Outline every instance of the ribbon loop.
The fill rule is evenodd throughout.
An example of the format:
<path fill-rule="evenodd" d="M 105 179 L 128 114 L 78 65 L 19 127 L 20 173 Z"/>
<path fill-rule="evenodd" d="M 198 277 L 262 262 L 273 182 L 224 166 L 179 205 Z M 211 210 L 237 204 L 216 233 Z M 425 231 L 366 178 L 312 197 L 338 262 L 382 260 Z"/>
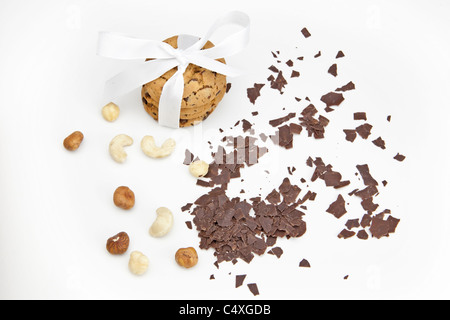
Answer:
<path fill-rule="evenodd" d="M 187 67 L 191 63 L 218 73 L 232 77 L 240 74 L 239 70 L 216 60 L 220 58 L 224 58 L 242 51 L 249 41 L 249 33 L 250 19 L 244 12 L 232 11 L 219 18 L 202 38 L 184 34 L 178 36 L 178 50 L 163 42 L 137 38 L 110 32 L 100 32 L 97 49 L 97 54 L 101 56 L 118 59 L 132 60 L 137 59 L 141 60 L 150 58 L 151 60 L 139 64 L 128 70 L 122 72 L 106 82 L 105 91 L 105 96 L 110 99 L 115 98 L 157 78 L 173 68 L 178 67 L 177 72 L 164 84 L 159 103 L 159 124 L 178 129 L 182 97 L 184 89 L 184 79 L 183 75 Z M 239 31 L 231 34 L 215 46 L 211 48 L 202 50 L 203 47 L 217 29 L 228 24 L 236 24 L 242 27 Z"/>

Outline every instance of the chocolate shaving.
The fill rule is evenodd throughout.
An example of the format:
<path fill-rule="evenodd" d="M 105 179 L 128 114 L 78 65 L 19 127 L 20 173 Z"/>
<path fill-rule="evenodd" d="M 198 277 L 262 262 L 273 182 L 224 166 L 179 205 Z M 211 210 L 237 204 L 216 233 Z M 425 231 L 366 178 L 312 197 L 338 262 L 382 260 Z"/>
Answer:
<path fill-rule="evenodd" d="M 359 126 L 355 129 L 358 134 L 364 139 L 367 139 L 368 137 L 371 133 L 372 125 L 366 123 L 364 124 Z"/>
<path fill-rule="evenodd" d="M 337 218 L 340 218 L 347 212 L 345 206 L 345 201 L 343 197 L 339 193 L 337 200 L 330 204 L 329 208 L 325 211 L 332 214 Z"/>
<path fill-rule="evenodd" d="M 343 130 L 346 136 L 345 139 L 348 141 L 353 142 L 356 138 L 357 135 L 356 130 L 350 129 L 345 129 Z"/>
<path fill-rule="evenodd" d="M 335 106 L 339 106 L 344 100 L 343 94 L 334 92 L 330 92 L 322 96 L 320 100 L 325 103 L 327 107 Z"/>
<path fill-rule="evenodd" d="M 354 120 L 367 120 L 367 117 L 365 112 L 355 112 L 354 115 Z"/>
<path fill-rule="evenodd" d="M 260 91 L 264 84 L 259 84 L 255 83 L 253 88 L 248 88 L 247 91 L 247 95 L 249 99 L 252 104 L 255 104 L 256 99 L 260 96 Z"/>
<path fill-rule="evenodd" d="M 404 155 L 397 153 L 394 157 L 395 160 L 402 162 L 406 157 Z"/>
<path fill-rule="evenodd" d="M 278 90 L 281 94 L 284 92 L 282 91 L 287 84 L 287 82 L 285 78 L 283 76 L 282 71 L 279 71 L 276 79 L 275 80 L 271 80 L 271 88 L 274 89 Z"/>
<path fill-rule="evenodd" d="M 371 176 L 370 171 L 370 170 L 367 164 L 362 164 L 364 165 L 356 165 L 356 167 L 360 174 L 363 179 L 364 184 L 367 186 L 374 186 L 378 185 L 378 182 Z"/>
<path fill-rule="evenodd" d="M 311 36 L 311 35 L 307 28 L 305 26 L 301 31 L 301 32 L 305 38 L 307 38 Z"/>
<path fill-rule="evenodd" d="M 354 90 L 355 88 L 355 86 L 353 82 L 351 81 L 345 85 L 341 87 L 336 89 L 335 91 L 339 92 L 343 92 L 351 90 Z"/>
<path fill-rule="evenodd" d="M 328 70 L 328 73 L 334 76 L 335 78 L 337 75 L 337 64 L 334 64 L 330 66 Z"/>
<path fill-rule="evenodd" d="M 385 148 L 386 150 L 385 141 L 380 137 L 378 137 L 378 138 L 372 141 L 372 142 L 375 146 L 379 147 L 384 150 Z"/>
<path fill-rule="evenodd" d="M 277 127 L 283 123 L 288 121 L 296 116 L 296 113 L 289 113 L 289 114 L 283 117 L 276 119 L 270 120 L 269 123 L 271 126 L 276 127 Z"/>

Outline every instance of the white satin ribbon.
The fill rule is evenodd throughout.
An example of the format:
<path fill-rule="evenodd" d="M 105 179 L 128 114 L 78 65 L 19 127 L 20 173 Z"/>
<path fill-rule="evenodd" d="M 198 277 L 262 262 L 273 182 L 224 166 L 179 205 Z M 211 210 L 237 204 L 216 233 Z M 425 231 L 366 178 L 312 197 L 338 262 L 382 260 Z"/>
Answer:
<path fill-rule="evenodd" d="M 250 31 L 250 19 L 244 12 L 232 11 L 219 18 L 211 27 L 203 38 L 190 35 L 178 35 L 178 50 L 166 43 L 152 40 L 135 38 L 121 34 L 108 32 L 100 32 L 98 41 L 97 54 L 104 57 L 128 60 L 144 60 L 131 68 L 118 74 L 106 82 L 104 95 L 111 100 L 131 91 L 159 77 L 174 67 L 178 67 L 177 71 L 165 84 L 160 97 L 158 123 L 164 126 L 175 128 L 179 128 L 180 111 L 184 88 L 184 79 L 183 75 L 187 67 L 191 63 L 226 76 L 233 77 L 240 75 L 240 71 L 215 59 L 224 58 L 239 52 L 248 44 Z M 216 30 L 228 24 L 235 24 L 242 27 L 211 48 L 203 50 L 201 49 Z M 148 57 L 154 60 L 145 61 Z"/>

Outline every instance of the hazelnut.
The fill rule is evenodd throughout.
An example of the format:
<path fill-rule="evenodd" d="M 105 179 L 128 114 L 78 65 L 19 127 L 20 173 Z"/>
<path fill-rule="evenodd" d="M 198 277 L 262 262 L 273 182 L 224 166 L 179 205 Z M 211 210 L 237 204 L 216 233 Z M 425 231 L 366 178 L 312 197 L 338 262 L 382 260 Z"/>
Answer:
<path fill-rule="evenodd" d="M 118 117 L 120 112 L 120 110 L 118 106 L 112 102 L 110 102 L 102 108 L 102 115 L 104 119 L 110 122 L 111 122 L 115 121 Z"/>
<path fill-rule="evenodd" d="M 186 268 L 190 268 L 196 265 L 198 261 L 198 256 L 196 251 L 193 247 L 190 247 L 186 248 L 182 248 L 178 249 L 175 255 L 175 259 L 178 265 L 179 265 Z"/>
<path fill-rule="evenodd" d="M 66 149 L 70 151 L 74 151 L 78 149 L 80 145 L 83 140 L 84 136 L 80 131 L 76 131 L 74 132 L 65 138 L 63 144 Z"/>
<path fill-rule="evenodd" d="M 134 206 L 135 202 L 135 196 L 133 191 L 127 187 L 125 186 L 119 186 L 115 191 L 113 197 L 114 204 L 118 207 L 127 210 L 131 209 Z"/>
<path fill-rule="evenodd" d="M 149 263 L 149 260 L 145 255 L 138 251 L 133 251 L 130 256 L 129 262 L 128 267 L 129 265 L 129 269 L 133 274 L 140 275 L 144 274 L 147 271 Z"/>
<path fill-rule="evenodd" d="M 129 244 L 129 237 L 127 233 L 125 232 L 121 232 L 107 240 L 106 248 L 109 253 L 115 255 L 119 255 L 124 253 L 127 251 Z"/>
<path fill-rule="evenodd" d="M 191 174 L 192 175 L 197 178 L 203 177 L 204 176 L 208 173 L 209 169 L 209 164 L 202 160 L 196 160 L 189 165 L 189 170 Z"/>

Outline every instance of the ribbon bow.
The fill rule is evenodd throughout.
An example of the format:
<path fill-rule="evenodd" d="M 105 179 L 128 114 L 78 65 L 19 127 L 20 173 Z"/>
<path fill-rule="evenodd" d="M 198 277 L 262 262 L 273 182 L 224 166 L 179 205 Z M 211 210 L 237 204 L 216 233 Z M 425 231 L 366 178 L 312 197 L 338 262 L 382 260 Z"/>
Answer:
<path fill-rule="evenodd" d="M 230 77 L 238 76 L 240 72 L 235 68 L 215 60 L 235 54 L 242 50 L 249 43 L 249 28 L 250 22 L 249 18 L 244 12 L 232 11 L 219 18 L 211 27 L 203 38 L 184 34 L 178 36 L 178 50 L 163 42 L 137 38 L 116 33 L 106 32 L 100 32 L 98 41 L 97 54 L 104 57 L 128 60 L 138 59 L 143 61 L 135 66 L 118 74 L 106 82 L 105 89 L 105 96 L 111 100 L 151 81 L 158 78 L 165 73 L 173 68 L 178 67 L 177 71 L 165 84 L 160 97 L 158 123 L 164 126 L 175 128 L 179 128 L 180 111 L 184 88 L 184 79 L 183 74 L 190 63 Z M 226 24 L 237 24 L 243 28 L 231 34 L 212 48 L 201 50 L 215 31 Z M 148 57 L 153 60 L 145 61 Z"/>

